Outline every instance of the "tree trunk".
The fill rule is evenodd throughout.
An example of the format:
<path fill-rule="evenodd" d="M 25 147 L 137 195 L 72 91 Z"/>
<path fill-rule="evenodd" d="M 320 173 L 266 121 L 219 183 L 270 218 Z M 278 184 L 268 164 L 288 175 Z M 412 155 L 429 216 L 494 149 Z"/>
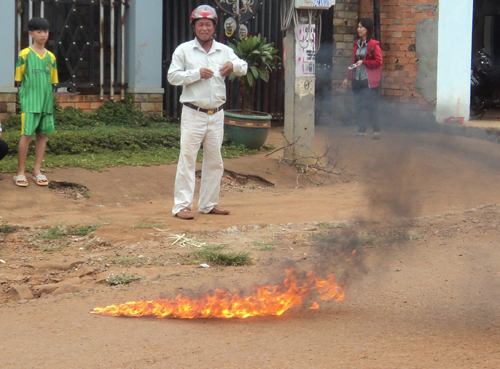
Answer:
<path fill-rule="evenodd" d="M 247 85 L 243 85 L 242 88 L 242 109 L 244 114 L 249 114 L 252 109 L 253 111 L 253 100 L 254 96 L 255 86 L 251 87 Z"/>

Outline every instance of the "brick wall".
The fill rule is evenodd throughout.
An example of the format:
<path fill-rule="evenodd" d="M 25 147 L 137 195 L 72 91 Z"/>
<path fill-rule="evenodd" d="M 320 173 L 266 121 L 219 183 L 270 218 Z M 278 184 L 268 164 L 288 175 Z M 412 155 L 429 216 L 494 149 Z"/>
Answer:
<path fill-rule="evenodd" d="M 9 114 L 12 114 L 16 112 L 16 94 L 10 93 L 0 93 L 0 120 L 2 119 Z"/>
<path fill-rule="evenodd" d="M 101 100 L 99 95 L 83 95 L 76 93 L 55 93 L 55 97 L 57 102 L 62 108 L 71 107 L 79 109 L 87 113 L 93 113 L 106 102 L 111 100 L 109 95 L 105 95 L 103 100 Z M 163 114 L 163 94 L 130 94 L 133 102 L 141 111 L 147 114 Z M 16 113 L 16 94 L 8 93 L 0 93 L 0 120 L 4 119 L 7 115 Z M 120 95 L 115 95 L 115 101 L 121 101 Z"/>
<path fill-rule="evenodd" d="M 56 93 L 56 100 L 62 108 L 71 107 L 79 109 L 87 113 L 93 113 L 106 102 L 111 100 L 109 95 L 105 95 L 103 100 L 101 100 L 99 95 L 83 95 L 71 93 Z M 163 110 L 163 94 L 130 94 L 133 103 L 143 112 L 149 114 L 162 114 Z M 115 101 L 121 101 L 120 95 L 115 95 Z"/>
<path fill-rule="evenodd" d="M 337 0 L 334 10 L 334 17 L 333 21 L 334 25 L 333 31 L 334 51 L 334 63 L 336 67 L 334 71 L 334 80 L 341 81 L 346 77 L 346 69 L 350 64 L 354 42 L 357 37 L 357 28 L 359 8 L 358 1 L 360 0 Z"/>
<path fill-rule="evenodd" d="M 418 57 L 415 50 L 417 24 L 424 19 L 436 18 L 436 8 L 439 0 L 380 0 L 381 38 L 381 44 L 384 60 L 382 82 L 382 93 L 385 99 L 396 102 L 412 103 L 422 107 L 432 108 L 415 89 L 418 67 Z M 359 0 L 360 10 L 360 18 L 373 18 L 373 0 Z"/>

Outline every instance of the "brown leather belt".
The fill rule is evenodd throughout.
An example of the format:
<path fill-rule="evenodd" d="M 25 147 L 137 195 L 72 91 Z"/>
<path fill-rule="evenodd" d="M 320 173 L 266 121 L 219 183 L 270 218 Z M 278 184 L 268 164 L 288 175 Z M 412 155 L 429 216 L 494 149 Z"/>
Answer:
<path fill-rule="evenodd" d="M 205 113 L 209 115 L 212 115 L 223 109 L 223 105 L 220 106 L 216 108 L 210 109 L 206 109 L 198 107 L 197 106 L 190 103 L 184 103 L 182 104 L 192 109 Z"/>

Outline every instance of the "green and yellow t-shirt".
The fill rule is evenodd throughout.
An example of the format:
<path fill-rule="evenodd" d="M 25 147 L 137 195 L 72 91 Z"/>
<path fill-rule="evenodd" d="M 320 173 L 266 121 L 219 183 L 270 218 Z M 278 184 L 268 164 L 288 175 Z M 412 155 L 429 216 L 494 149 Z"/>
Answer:
<path fill-rule="evenodd" d="M 30 48 L 26 48 L 21 51 L 17 61 L 16 68 L 15 81 L 22 82 L 20 90 L 20 95 L 21 111 L 24 113 L 53 113 L 53 97 L 52 84 L 58 83 L 57 66 L 55 57 L 51 52 L 47 51 L 43 57 Z"/>

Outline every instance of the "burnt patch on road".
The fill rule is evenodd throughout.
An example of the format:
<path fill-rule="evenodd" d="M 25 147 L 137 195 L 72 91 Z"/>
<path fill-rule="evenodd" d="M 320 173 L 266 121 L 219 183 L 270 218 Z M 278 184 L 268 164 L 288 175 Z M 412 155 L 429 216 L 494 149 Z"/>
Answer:
<path fill-rule="evenodd" d="M 80 184 L 68 182 L 58 181 L 51 181 L 48 186 L 51 190 L 65 197 L 73 200 L 77 200 L 83 198 L 90 198 L 90 193 L 89 189 L 85 186 Z"/>

